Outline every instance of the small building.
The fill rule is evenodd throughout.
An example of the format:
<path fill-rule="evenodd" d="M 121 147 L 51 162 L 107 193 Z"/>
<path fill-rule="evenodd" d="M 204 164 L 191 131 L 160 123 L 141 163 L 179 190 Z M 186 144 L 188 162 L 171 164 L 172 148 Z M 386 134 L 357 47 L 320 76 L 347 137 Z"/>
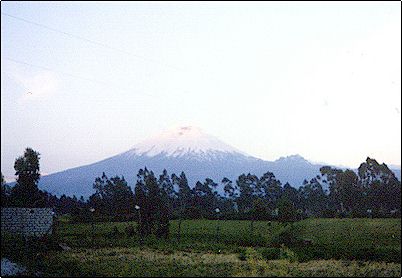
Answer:
<path fill-rule="evenodd" d="M 40 237 L 52 233 L 53 217 L 54 213 L 52 208 L 30 208 L 8 207 L 2 207 L 1 210 L 1 232 L 7 232 L 15 234 L 19 234 L 25 236 L 35 236 Z"/>

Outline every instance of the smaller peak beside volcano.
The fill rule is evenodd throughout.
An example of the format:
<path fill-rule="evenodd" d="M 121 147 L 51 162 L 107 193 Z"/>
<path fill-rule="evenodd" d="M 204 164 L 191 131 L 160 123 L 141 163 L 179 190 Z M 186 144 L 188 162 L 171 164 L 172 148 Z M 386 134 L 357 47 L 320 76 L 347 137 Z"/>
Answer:
<path fill-rule="evenodd" d="M 171 156 L 175 157 L 187 154 L 195 155 L 200 154 L 204 154 L 212 152 L 239 153 L 245 155 L 244 153 L 213 136 L 205 133 L 201 128 L 193 126 L 182 126 L 167 130 L 155 136 L 149 138 L 135 145 L 128 153 L 132 155 L 139 155 L 154 156 L 162 154 L 167 156 Z"/>
<path fill-rule="evenodd" d="M 293 154 L 295 155 L 290 155 L 285 157 L 281 157 L 278 159 L 274 161 L 277 162 L 296 162 L 296 163 L 300 162 L 307 163 L 311 163 L 299 154 Z"/>

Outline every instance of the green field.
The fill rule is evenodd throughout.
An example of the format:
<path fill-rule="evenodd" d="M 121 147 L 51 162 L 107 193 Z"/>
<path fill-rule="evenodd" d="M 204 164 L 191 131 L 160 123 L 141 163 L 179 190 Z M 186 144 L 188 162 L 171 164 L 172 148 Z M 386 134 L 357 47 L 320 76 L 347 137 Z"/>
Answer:
<path fill-rule="evenodd" d="M 130 237 L 126 227 L 131 226 L 135 227 L 136 223 L 131 222 L 117 223 L 76 224 L 65 222 L 60 222 L 52 241 L 64 243 L 72 249 L 67 251 L 55 250 L 49 246 L 46 250 L 38 243 L 34 252 L 28 256 L 19 256 L 21 245 L 16 244 L 12 245 L 10 240 L 2 240 L 2 254 L 27 263 L 34 269 L 39 269 L 44 275 L 85 276 L 225 276 L 401 276 L 401 219 L 308 219 L 291 225 L 263 221 L 255 222 L 252 230 L 250 221 L 187 220 L 182 222 L 180 243 L 178 239 L 178 221 L 171 221 L 169 239 L 163 240 L 148 238 L 141 243 L 135 234 Z"/>
<path fill-rule="evenodd" d="M 158 247 L 167 245 L 174 246 L 175 249 L 190 246 L 193 250 L 206 249 L 212 250 L 219 249 L 232 251 L 240 246 L 270 246 L 274 237 L 279 235 L 285 229 L 283 225 L 276 222 L 254 222 L 252 230 L 250 221 L 238 221 L 188 220 L 184 220 L 181 225 L 180 244 L 178 241 L 178 221 L 171 221 L 170 226 L 170 237 L 167 241 L 163 240 L 147 239 L 147 245 L 151 245 Z M 129 222 L 109 223 L 96 223 L 93 230 L 95 235 L 94 241 L 95 247 L 101 247 L 110 246 L 111 242 L 116 247 L 127 247 L 127 244 L 131 245 L 137 245 L 139 241 L 135 234 L 132 238 L 125 237 L 125 229 L 130 225 L 136 228 L 136 222 Z M 91 224 L 72 224 L 64 223 L 59 225 L 58 234 L 67 244 L 79 247 L 85 246 L 92 247 L 92 228 Z M 111 232 L 115 226 L 120 234 L 113 236 Z"/>
<path fill-rule="evenodd" d="M 400 219 L 308 219 L 296 224 L 295 229 L 296 233 L 300 233 L 301 237 L 313 239 L 313 246 L 305 248 L 294 248 L 300 254 L 299 259 L 303 258 L 308 259 L 321 258 L 328 259 L 332 258 L 349 259 L 359 259 L 394 262 L 400 262 L 401 258 L 401 223 Z"/>

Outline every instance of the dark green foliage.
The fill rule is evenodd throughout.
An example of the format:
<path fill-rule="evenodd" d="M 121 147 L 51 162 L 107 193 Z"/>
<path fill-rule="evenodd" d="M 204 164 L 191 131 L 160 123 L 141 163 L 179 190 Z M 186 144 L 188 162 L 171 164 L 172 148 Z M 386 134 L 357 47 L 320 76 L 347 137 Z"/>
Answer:
<path fill-rule="evenodd" d="M 246 253 L 245 252 L 245 248 L 241 249 L 241 250 L 239 254 L 239 256 L 238 256 L 241 261 L 246 261 L 247 259 Z"/>
<path fill-rule="evenodd" d="M 281 250 L 280 248 L 259 248 L 261 249 L 257 249 L 261 254 L 264 259 L 269 260 L 275 260 L 280 258 Z"/>
<path fill-rule="evenodd" d="M 15 173 L 17 177 L 17 181 L 16 185 L 12 188 L 9 200 L 9 205 L 19 207 L 41 207 L 46 206 L 46 198 L 45 194 L 38 189 L 37 183 L 40 178 L 39 159 L 39 153 L 30 148 L 26 148 L 24 155 L 17 158 L 14 165 Z"/>
<path fill-rule="evenodd" d="M 212 218 L 216 217 L 215 209 L 220 206 L 219 201 L 219 197 L 216 191 L 217 184 L 211 179 L 207 178 L 204 183 L 198 181 L 192 191 L 193 198 L 192 199 L 192 208 L 191 206 L 192 213 L 196 213 L 198 217 L 196 218 Z"/>
<path fill-rule="evenodd" d="M 302 246 L 294 247 L 293 250 L 297 255 L 299 260 L 303 262 L 313 260 L 318 258 L 323 259 L 360 260 L 358 261 L 372 261 L 395 262 L 401 262 L 401 255 L 400 250 L 393 248 L 375 248 L 352 246 L 339 246 L 335 248 L 333 246 L 323 245 L 314 245 L 312 246 Z"/>
<path fill-rule="evenodd" d="M 168 200 L 169 193 L 156 179 L 153 172 L 145 168 L 144 170 L 140 169 L 137 176 L 138 178 L 135 190 L 136 203 L 139 207 L 139 225 L 138 227 L 140 236 L 143 237 L 154 235 L 160 238 L 167 238 L 169 233 L 169 198 Z"/>
<path fill-rule="evenodd" d="M 32 268 L 36 268 L 41 265 L 36 262 L 42 262 L 43 258 L 46 253 L 54 251 L 60 251 L 61 249 L 59 245 L 56 237 L 51 235 L 40 238 L 32 237 L 24 237 L 20 235 L 16 234 L 12 234 L 5 232 L 1 232 L 1 258 L 6 257 L 13 261 L 20 262 L 29 269 L 26 275 L 33 276 Z"/>
<path fill-rule="evenodd" d="M 93 221 L 93 216 L 91 212 L 90 212 L 88 208 L 85 204 L 86 203 L 73 203 L 72 206 L 71 210 L 69 210 L 71 217 L 72 221 L 75 222 L 86 222 Z"/>
<path fill-rule="evenodd" d="M 400 270 L 400 219 L 309 219 L 286 226 L 277 222 L 256 221 L 255 226 L 255 238 L 262 238 L 261 242 L 252 242 L 251 236 L 248 243 L 242 241 L 249 233 L 250 221 L 222 221 L 222 233 L 221 242 L 214 242 L 216 221 L 208 220 L 187 220 L 182 223 L 183 236 L 181 244 L 172 238 L 168 240 L 158 239 L 154 236 L 145 239 L 143 245 L 139 246 L 137 238 L 122 236 L 121 232 L 137 223 L 96 223 L 95 230 L 97 248 L 93 249 L 90 239 L 91 224 L 75 224 L 64 222 L 58 227 L 59 241 L 67 244 L 73 250 L 61 251 L 54 239 L 34 240 L 25 250 L 24 239 L 10 235 L 6 241 L 2 232 L 2 255 L 31 268 L 32 275 L 39 270 L 50 276 L 121 276 L 170 275 L 208 275 L 212 276 L 223 275 L 255 275 L 270 276 L 293 275 L 300 276 L 305 270 L 307 274 L 357 275 L 362 276 L 378 274 L 399 276 Z M 355 265 L 337 273 L 333 268 L 339 268 L 339 263 L 344 266 Z M 109 233 L 116 228 L 120 236 L 108 238 Z M 173 221 L 171 232 L 173 236 L 177 229 L 177 221 Z M 313 240 L 311 244 L 305 245 L 306 238 Z M 283 239 L 281 244 L 273 242 L 279 238 Z M 382 262 L 395 262 L 389 265 Z M 331 261 L 314 261 L 327 259 Z M 375 243 L 369 240 L 376 238 Z M 361 269 L 356 268 L 357 264 Z"/>
<path fill-rule="evenodd" d="M 298 220 L 298 214 L 293 202 L 287 196 L 283 196 L 279 199 L 278 204 L 279 212 L 278 216 L 278 220 L 282 222 L 293 222 Z"/>
<path fill-rule="evenodd" d="M 136 230 L 134 226 L 132 225 L 128 225 L 125 229 L 125 233 L 127 237 L 134 237 L 132 236 L 136 235 Z"/>
<path fill-rule="evenodd" d="M 258 177 L 249 173 L 249 174 L 245 175 L 245 174 L 240 175 L 237 180 L 236 183 L 239 189 L 240 193 L 239 197 L 237 201 L 240 213 L 246 213 L 252 210 L 253 208 L 253 202 L 255 199 L 256 192 L 258 185 L 258 181 L 259 181 Z"/>
<path fill-rule="evenodd" d="M 331 206 L 337 213 L 337 215 L 344 217 L 399 217 L 401 209 L 401 182 L 396 178 L 394 173 L 388 168 L 386 164 L 379 164 L 375 159 L 367 158 L 365 162 L 361 164 L 358 170 L 358 177 L 353 171 L 349 170 L 344 171 L 326 166 L 320 169 L 321 173 L 324 178 L 324 182 L 328 184 L 330 189 L 329 198 L 329 202 Z"/>
<path fill-rule="evenodd" d="M 400 217 L 401 207 L 401 183 L 387 166 L 369 158 L 360 165 L 357 176 L 352 170 L 342 170 L 325 166 L 320 169 L 321 175 L 307 181 L 297 190 L 287 183 L 283 187 L 272 172 L 266 172 L 260 177 L 249 173 L 240 175 L 235 183 L 225 177 L 221 182 L 225 196 L 219 195 L 216 191 L 218 184 L 208 177 L 204 182 L 197 182 L 192 189 L 188 183 L 185 173 L 169 175 L 165 169 L 157 180 L 154 173 L 146 168 L 139 170 L 134 194 L 123 177 L 108 178 L 105 173 L 96 179 L 93 185 L 95 192 L 88 200 L 64 195 L 59 198 L 38 189 L 36 184 L 39 178 L 39 154 L 28 147 L 23 157 L 17 159 L 15 165 L 18 176 L 17 185 L 10 189 L 5 183 L 2 176 L 2 206 L 45 206 L 54 207 L 57 214 L 70 214 L 75 222 L 96 221 L 127 221 L 142 218 L 140 235 L 154 234 L 160 237 L 166 237 L 170 219 L 196 219 L 200 218 L 221 219 L 278 220 L 284 222 L 291 222 L 310 217 Z M 91 207 L 96 209 L 93 216 L 88 212 Z M 136 204 L 142 208 L 138 211 L 133 208 Z M 216 207 L 220 210 L 219 214 L 215 213 Z"/>
<path fill-rule="evenodd" d="M 261 220 L 268 220 L 277 218 L 278 208 L 278 200 L 282 197 L 283 191 L 280 181 L 275 178 L 274 174 L 270 172 L 267 172 L 259 178 L 257 176 L 250 174 L 245 175 L 243 174 L 237 179 L 236 183 L 240 193 L 236 201 L 241 215 L 248 219 Z"/>
<path fill-rule="evenodd" d="M 303 246 L 303 241 L 301 237 L 300 236 L 300 230 L 298 226 L 290 225 L 292 226 L 287 226 L 282 232 L 276 235 L 273 239 L 272 243 L 276 246 L 280 246 L 284 245 L 290 247 L 296 247 Z"/>
<path fill-rule="evenodd" d="M 305 180 L 303 184 L 299 189 L 300 199 L 300 203 L 302 208 L 304 212 L 307 216 L 322 216 L 322 214 L 328 207 L 328 197 L 323 189 L 319 175 L 308 182 Z"/>
<path fill-rule="evenodd" d="M 178 188 L 177 197 L 177 201 L 175 205 L 176 211 L 177 209 L 177 214 L 178 218 L 190 218 L 190 215 L 194 213 L 193 208 L 193 193 L 188 184 L 188 181 L 184 172 L 181 172 L 180 176 L 175 175 L 177 174 L 172 174 L 172 183 Z"/>
<path fill-rule="evenodd" d="M 115 239 L 119 237 L 120 233 L 117 227 L 118 226 L 113 226 L 113 227 L 110 232 L 109 232 L 107 236 L 109 237 L 107 238 Z"/>
<path fill-rule="evenodd" d="M 285 245 L 292 249 L 297 255 L 300 260 L 304 261 L 314 259 L 333 259 L 368 260 L 392 262 L 399 262 L 401 257 L 400 240 L 400 220 L 396 219 L 310 219 L 295 223 L 291 229 L 286 229 L 280 237 L 290 239 Z M 311 240 L 309 244 L 305 244 L 307 239 Z M 291 240 L 295 238 L 299 240 Z"/>
<path fill-rule="evenodd" d="M 225 197 L 228 198 L 232 199 L 232 200 L 237 198 L 238 196 L 238 188 L 236 184 L 234 187 L 232 181 L 225 177 L 225 178 L 222 179 L 223 188 L 225 193 Z"/>
<path fill-rule="evenodd" d="M 250 210 L 251 214 L 252 220 L 264 220 L 271 219 L 271 208 L 268 202 L 265 201 L 261 198 L 254 198 L 253 202 L 252 203 L 252 209 Z"/>
<path fill-rule="evenodd" d="M 394 173 L 384 163 L 380 165 L 377 161 L 368 157 L 365 163 L 361 164 L 358 170 L 359 177 L 366 196 L 367 196 L 366 201 L 367 206 L 374 211 L 374 213 L 385 216 L 392 210 L 401 211 L 401 182 L 396 177 Z"/>
<path fill-rule="evenodd" d="M 275 178 L 275 175 L 271 172 L 267 172 L 261 176 L 257 185 L 256 192 L 257 196 L 264 200 L 267 203 L 270 210 L 274 210 L 277 206 L 277 202 L 281 196 L 282 195 L 282 191 L 281 182 Z"/>
<path fill-rule="evenodd" d="M 96 210 L 96 214 L 109 215 L 109 216 L 118 215 L 128 214 L 133 212 L 134 195 L 131 189 L 127 184 L 123 176 L 122 178 L 116 176 L 109 179 L 103 172 L 102 177 L 96 178 L 93 187 L 95 189 L 95 193 L 89 197 L 88 205 Z"/>

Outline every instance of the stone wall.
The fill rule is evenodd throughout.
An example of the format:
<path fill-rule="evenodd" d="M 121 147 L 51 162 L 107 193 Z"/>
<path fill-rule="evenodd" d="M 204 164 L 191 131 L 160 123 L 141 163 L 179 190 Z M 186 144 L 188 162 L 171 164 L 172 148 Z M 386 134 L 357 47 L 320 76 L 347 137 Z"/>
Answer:
<path fill-rule="evenodd" d="M 13 208 L 1 208 L 1 232 L 7 232 L 21 234 L 25 236 L 41 236 L 52 233 L 53 215 L 53 208 Z"/>

